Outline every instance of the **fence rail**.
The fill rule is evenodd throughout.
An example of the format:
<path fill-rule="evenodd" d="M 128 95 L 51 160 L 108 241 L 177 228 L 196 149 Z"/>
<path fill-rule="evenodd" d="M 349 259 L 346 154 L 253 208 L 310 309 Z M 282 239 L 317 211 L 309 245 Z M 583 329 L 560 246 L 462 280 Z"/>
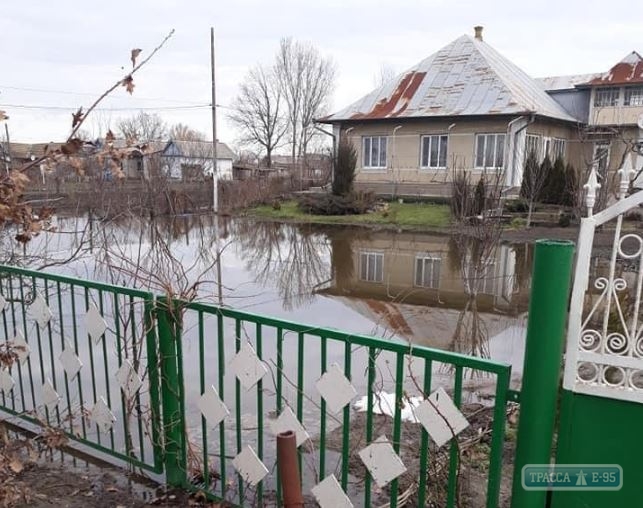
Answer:
<path fill-rule="evenodd" d="M 207 304 L 157 298 L 148 292 L 10 267 L 0 267 L 2 322 L 6 344 L 20 346 L 15 363 L 0 376 L 2 410 L 37 423 L 63 428 L 70 438 L 149 472 L 166 472 L 167 482 L 240 506 L 281 506 L 280 483 L 276 466 L 275 434 L 286 427 L 297 431 L 300 474 L 305 492 L 315 492 L 322 480 L 335 476 L 325 486 L 365 506 L 438 505 L 456 507 L 460 458 L 457 437 L 438 451 L 424 427 L 404 421 L 415 418 L 411 396 L 422 400 L 441 386 L 449 395 L 456 407 L 462 407 L 467 377 L 475 371 L 493 385 L 494 402 L 486 490 L 487 507 L 496 507 L 499 499 L 506 406 L 509 395 L 510 366 L 487 360 L 400 342 L 296 323 Z M 365 449 L 384 443 L 406 471 L 385 482 L 365 464 Z M 439 455 L 444 458 L 444 485 L 437 485 L 434 458 Z M 353 410 L 358 397 L 365 412 Z"/>

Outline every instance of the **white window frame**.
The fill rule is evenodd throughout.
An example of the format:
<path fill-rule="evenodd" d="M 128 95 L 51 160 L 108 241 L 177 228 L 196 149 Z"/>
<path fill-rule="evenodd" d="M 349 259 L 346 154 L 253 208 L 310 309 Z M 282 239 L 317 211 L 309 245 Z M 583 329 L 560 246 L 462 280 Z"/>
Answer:
<path fill-rule="evenodd" d="M 481 283 L 478 290 L 480 294 L 484 294 L 493 296 L 497 296 L 496 295 L 498 284 L 499 279 L 496 273 L 496 262 L 490 262 L 484 266 L 484 271 L 481 275 Z"/>
<path fill-rule="evenodd" d="M 388 136 L 375 135 L 371 136 L 364 136 L 362 139 L 362 167 L 367 170 L 386 170 L 388 159 Z M 372 164 L 372 145 L 374 140 L 377 140 L 378 146 L 378 158 L 377 165 Z M 367 157 L 366 148 L 367 144 L 368 139 L 369 152 Z M 382 144 L 384 147 L 384 156 L 382 162 Z"/>
<path fill-rule="evenodd" d="M 441 276 L 441 264 L 442 260 L 441 256 L 437 256 L 426 253 L 416 254 L 414 266 L 414 287 L 419 287 L 431 289 L 439 289 Z M 428 285 L 426 281 L 427 262 L 429 262 L 430 275 L 428 279 Z M 437 281 L 436 278 L 436 265 L 437 267 Z M 418 275 L 420 275 L 420 279 L 418 282 Z M 418 273 L 421 268 L 421 274 Z"/>
<path fill-rule="evenodd" d="M 630 86 L 624 88 L 624 106 L 629 107 L 639 107 L 643 106 L 643 86 Z"/>
<path fill-rule="evenodd" d="M 594 96 L 593 107 L 615 107 L 619 105 L 620 97 L 620 88 L 606 87 L 603 87 L 594 89 Z"/>
<path fill-rule="evenodd" d="M 504 133 L 476 133 L 475 135 L 474 168 L 480 170 L 500 170 L 504 169 L 504 162 L 506 134 Z M 490 166 L 485 165 L 484 159 L 486 159 L 487 145 L 490 139 L 493 139 L 494 146 L 493 149 L 493 157 L 494 165 Z M 483 142 L 483 150 L 482 155 L 483 161 L 482 165 L 478 164 L 478 150 L 480 142 Z M 499 165 L 497 164 L 498 160 L 498 147 L 502 145 L 502 157 Z"/>
<path fill-rule="evenodd" d="M 550 158 L 553 163 L 560 155 L 564 161 L 566 158 L 566 140 L 561 138 L 551 138 L 550 149 Z"/>
<path fill-rule="evenodd" d="M 541 163 L 543 158 L 542 153 L 542 136 L 535 134 L 527 134 L 525 142 L 525 160 L 527 159 L 531 151 L 533 151 L 535 155 L 538 162 Z M 530 140 L 532 141 L 530 144 Z"/>
<path fill-rule="evenodd" d="M 593 165 L 596 165 L 596 169 L 598 173 L 604 175 L 609 170 L 609 166 L 611 151 L 611 142 L 608 140 L 604 140 L 602 141 L 595 141 L 593 145 L 593 154 L 592 159 Z M 598 159 L 598 153 L 599 149 L 606 149 L 606 155 L 604 158 Z M 601 172 L 601 162 L 603 159 L 605 162 L 605 172 Z"/>
<path fill-rule="evenodd" d="M 447 169 L 448 151 L 448 146 L 449 138 L 448 134 L 430 134 L 421 136 L 420 151 L 420 167 L 423 169 Z M 431 149 L 434 143 L 438 143 L 437 160 L 437 164 L 431 164 Z M 444 159 L 443 164 L 440 163 L 441 149 L 443 144 L 445 145 L 444 152 Z M 428 143 L 427 160 L 424 160 L 425 150 L 424 151 L 425 143 Z"/>
<path fill-rule="evenodd" d="M 359 279 L 366 282 L 378 283 L 382 283 L 384 278 L 384 253 L 380 251 L 359 251 Z M 372 274 L 372 278 L 369 273 L 371 267 L 373 267 Z M 378 259 L 380 263 L 379 265 L 381 268 L 378 273 Z"/>

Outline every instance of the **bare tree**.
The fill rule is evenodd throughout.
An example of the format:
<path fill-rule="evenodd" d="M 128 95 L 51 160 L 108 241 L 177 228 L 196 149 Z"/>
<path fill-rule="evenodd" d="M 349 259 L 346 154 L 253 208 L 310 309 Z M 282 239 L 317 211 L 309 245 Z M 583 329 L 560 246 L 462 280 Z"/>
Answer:
<path fill-rule="evenodd" d="M 178 123 L 171 126 L 169 130 L 169 138 L 173 140 L 182 141 L 205 141 L 207 136 L 203 133 L 192 128 L 185 124 L 181 123 Z"/>
<path fill-rule="evenodd" d="M 292 146 L 292 158 L 294 163 L 297 155 L 301 156 L 306 154 L 307 147 L 315 132 L 313 123 L 314 119 L 322 115 L 326 109 L 334 88 L 336 69 L 335 65 L 331 58 L 323 57 L 315 47 L 310 44 L 295 41 L 291 38 L 285 38 L 281 40 L 276 60 L 276 71 L 281 89 L 288 108 L 287 113 L 290 131 L 290 138 Z"/>
<path fill-rule="evenodd" d="M 396 76 L 396 72 L 394 67 L 390 64 L 386 63 L 382 63 L 379 68 L 377 72 L 374 74 L 373 79 L 374 85 L 379 88 L 393 80 Z"/>
<path fill-rule="evenodd" d="M 240 92 L 234 102 L 233 111 L 228 117 L 241 132 L 241 143 L 248 146 L 261 147 L 266 153 L 267 166 L 271 168 L 273 151 L 278 147 L 287 129 L 287 123 L 283 117 L 283 96 L 274 69 L 256 65 L 246 76 L 241 86 Z"/>
<path fill-rule="evenodd" d="M 137 143 L 146 143 L 150 141 L 166 139 L 168 134 L 168 128 L 166 123 L 157 113 L 150 114 L 144 111 L 140 111 L 134 116 L 120 120 L 117 125 L 117 129 L 120 135 L 126 139 L 130 140 Z"/>

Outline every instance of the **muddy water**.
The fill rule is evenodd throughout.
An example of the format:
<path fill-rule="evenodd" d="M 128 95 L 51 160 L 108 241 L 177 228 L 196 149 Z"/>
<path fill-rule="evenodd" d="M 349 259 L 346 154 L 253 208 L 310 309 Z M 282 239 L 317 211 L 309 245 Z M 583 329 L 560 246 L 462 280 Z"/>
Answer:
<path fill-rule="evenodd" d="M 150 222 L 130 217 L 105 223 L 80 217 L 58 218 L 56 233 L 41 235 L 15 256 L 36 267 L 59 262 L 45 270 L 127 286 L 146 287 L 160 294 L 170 288 L 178 294 L 200 282 L 195 299 L 314 326 L 321 326 L 485 357 L 512 364 L 512 383 L 516 388 L 520 379 L 532 252 L 526 244 L 500 244 L 487 251 L 474 242 L 463 243 L 447 236 L 355 228 L 281 224 L 243 220 L 220 220 L 216 227 L 209 217 L 188 217 Z M 277 405 L 273 374 L 266 376 L 262 390 L 236 390 L 235 379 L 228 366 L 235 353 L 235 321 L 223 320 L 225 380 L 220 392 L 232 415 L 225 420 L 225 453 L 234 455 L 238 428 L 243 442 L 257 448 L 262 424 L 268 425 Z M 220 448 L 217 429 L 208 427 L 204 436 L 198 402 L 201 395 L 201 363 L 205 390 L 211 385 L 218 387 L 217 319 L 204 319 L 204 359 L 200 361 L 197 313 L 185 312 L 183 332 L 183 368 L 186 414 L 191 443 L 207 443 L 212 452 Z M 319 397 L 314 386 L 322 372 L 320 342 L 318 336 L 290 334 L 284 336 L 284 402 L 295 411 L 301 406 L 302 420 L 312 440 L 320 433 Z M 379 352 L 377 358 L 377 389 L 389 393 L 395 390 L 395 355 Z M 359 397 L 366 393 L 367 349 L 351 348 L 352 382 Z M 485 387 L 494 381 L 480 376 L 465 379 L 465 402 L 474 402 L 485 396 Z M 418 396 L 415 379 L 422 379 L 423 367 L 404 359 L 404 392 Z M 270 365 L 276 364 L 275 330 L 263 327 L 263 360 Z M 444 365 L 433 364 L 434 389 L 439 385 L 448 390 L 453 386 L 453 371 Z M 343 366 L 346 352 L 342 344 L 328 341 L 327 364 Z M 303 347 L 303 397 L 294 385 L 300 374 L 297 367 L 299 348 Z M 256 326 L 244 325 L 241 334 L 256 345 Z M 343 422 L 340 413 L 327 417 L 326 433 Z M 264 459 L 267 465 L 274 461 L 272 444 L 267 441 Z M 328 450 L 328 467 L 336 469 L 339 459 Z M 66 322 L 70 322 L 69 309 L 59 309 Z M 95 390 L 106 391 L 100 374 Z M 312 451 L 307 461 L 317 462 L 317 455 Z M 314 466 L 307 478 L 308 484 L 314 480 Z M 218 250 L 222 253 L 220 267 L 216 264 Z M 122 415 L 113 407 L 118 421 Z"/>
<path fill-rule="evenodd" d="M 58 232 L 38 237 L 22 254 L 37 256 L 31 262 L 35 266 L 73 256 L 74 260 L 45 269 L 77 276 L 160 290 L 169 283 L 177 291 L 200 279 L 198 299 L 298 322 L 407 341 L 421 345 L 492 358 L 512 364 L 515 381 L 519 378 L 523 351 L 525 318 L 528 303 L 532 247 L 527 244 L 500 244 L 488 253 L 475 271 L 475 248 L 464 248 L 448 236 L 429 234 L 314 225 L 294 225 L 236 219 L 219 221 L 219 248 L 221 252 L 221 284 L 217 285 L 215 226 L 211 217 L 192 216 L 152 222 L 129 218 L 103 223 L 80 217 L 59 218 L 56 222 Z M 133 277 L 133 266 L 146 265 L 153 275 Z M 153 255 L 155 245 L 167 246 L 168 253 Z"/>

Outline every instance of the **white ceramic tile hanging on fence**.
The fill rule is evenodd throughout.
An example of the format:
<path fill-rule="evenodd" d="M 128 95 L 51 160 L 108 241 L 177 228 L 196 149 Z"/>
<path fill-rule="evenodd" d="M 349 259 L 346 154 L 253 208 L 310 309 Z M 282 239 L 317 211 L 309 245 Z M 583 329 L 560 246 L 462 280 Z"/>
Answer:
<path fill-rule="evenodd" d="M 242 341 L 240 350 L 231 361 L 229 365 L 230 369 L 239 380 L 242 386 L 247 390 L 251 389 L 254 386 L 267 374 L 268 370 L 264 362 L 258 358 L 253 347 L 246 341 Z"/>
<path fill-rule="evenodd" d="M 267 475 L 269 471 L 250 446 L 245 446 L 241 452 L 233 459 L 232 463 L 235 469 L 241 476 L 244 481 L 252 486 L 256 485 Z"/>
<path fill-rule="evenodd" d="M 17 332 L 12 342 L 13 344 L 13 350 L 18 358 L 21 365 L 25 363 L 30 353 L 30 349 L 29 346 L 20 332 Z"/>
<path fill-rule="evenodd" d="M 71 381 L 78 373 L 82 367 L 82 363 L 78 356 L 76 355 L 72 346 L 66 340 L 65 344 L 65 348 L 59 357 L 59 358 L 68 377 L 68 381 Z"/>
<path fill-rule="evenodd" d="M 132 365 L 129 360 L 125 359 L 116 374 L 116 378 L 120 385 L 124 393 L 128 397 L 133 397 L 142 385 L 143 383 L 140 377 Z"/>
<path fill-rule="evenodd" d="M 0 371 L 0 389 L 5 395 L 9 395 L 15 384 L 14 380 L 10 374 L 5 368 Z"/>
<path fill-rule="evenodd" d="M 405 472 L 406 468 L 386 437 L 383 435 L 359 452 L 360 457 L 378 486 L 382 488 L 390 482 Z"/>
<path fill-rule="evenodd" d="M 50 380 L 48 378 L 42 386 L 42 399 L 45 406 L 51 411 L 59 404 L 61 398 L 54 388 Z"/>
<path fill-rule="evenodd" d="M 102 432 L 108 432 L 116 421 L 115 416 L 109 408 L 104 398 L 101 396 L 91 410 L 91 418 L 98 426 Z"/>
<path fill-rule="evenodd" d="M 455 405 L 444 389 L 439 388 L 430 395 L 428 399 L 422 402 L 415 410 L 416 417 L 423 426 L 437 446 L 440 447 L 449 441 L 463 430 L 468 427 L 469 423 L 464 416 Z"/>
<path fill-rule="evenodd" d="M 316 387 L 318 391 L 322 396 L 326 402 L 329 410 L 333 413 L 337 413 L 350 403 L 357 394 L 355 389 L 335 362 L 321 377 L 316 383 Z"/>
<path fill-rule="evenodd" d="M 346 494 L 341 487 L 335 476 L 331 474 L 318 484 L 313 487 L 311 491 L 317 502 L 321 508 L 352 508 L 354 506 Z"/>
<path fill-rule="evenodd" d="M 105 332 L 107 328 L 106 322 L 97 307 L 92 303 L 90 303 L 85 318 L 85 323 L 87 331 L 96 344 Z"/>
<path fill-rule="evenodd" d="M 282 432 L 291 431 L 295 432 L 296 436 L 296 446 L 298 447 L 307 441 L 310 437 L 303 426 L 288 405 L 282 411 L 279 417 L 270 422 L 270 425 L 272 432 L 275 436 Z"/>
<path fill-rule="evenodd" d="M 215 426 L 225 419 L 230 414 L 226 405 L 220 398 L 217 391 L 213 386 L 209 386 L 205 391 L 198 401 L 197 406 L 210 425 Z"/>
<path fill-rule="evenodd" d="M 47 304 L 45 300 L 40 293 L 36 293 L 36 295 L 33 301 L 28 308 L 28 315 L 37 322 L 41 329 L 46 327 L 52 317 L 52 313 Z"/>

